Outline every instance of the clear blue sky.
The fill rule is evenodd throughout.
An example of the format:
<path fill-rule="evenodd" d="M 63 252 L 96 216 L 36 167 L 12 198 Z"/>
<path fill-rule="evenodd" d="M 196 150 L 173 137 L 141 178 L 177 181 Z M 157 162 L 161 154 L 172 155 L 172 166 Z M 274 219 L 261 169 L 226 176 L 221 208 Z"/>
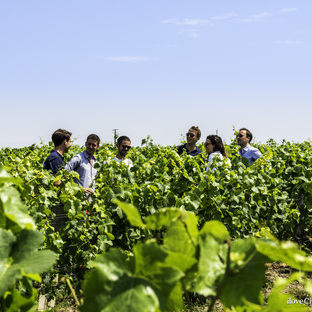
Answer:
<path fill-rule="evenodd" d="M 202 129 L 203 137 L 216 132 L 228 143 L 233 136 L 233 128 L 247 127 L 253 132 L 257 141 L 265 142 L 270 137 L 279 142 L 283 139 L 301 141 L 312 138 L 312 19 L 312 0 L 306 0 L 146 0 L 36 0 L 13 0 L 0 2 L 0 105 L 1 111 L 0 134 L 0 148 L 5 146 L 18 147 L 49 141 L 53 130 L 64 128 L 72 132 L 77 144 L 83 144 L 88 133 L 97 133 L 104 142 L 113 142 L 113 129 L 117 127 L 119 135 L 129 135 L 133 145 L 138 145 L 149 134 L 157 144 L 168 145 L 178 144 L 190 126 L 197 125 Z"/>

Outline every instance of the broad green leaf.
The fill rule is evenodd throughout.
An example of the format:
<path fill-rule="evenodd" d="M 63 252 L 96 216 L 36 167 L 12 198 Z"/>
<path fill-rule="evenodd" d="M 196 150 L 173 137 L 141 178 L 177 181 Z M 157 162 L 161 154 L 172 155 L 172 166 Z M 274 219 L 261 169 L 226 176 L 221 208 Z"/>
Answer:
<path fill-rule="evenodd" d="M 43 235 L 39 232 L 31 230 L 29 230 L 23 229 L 17 237 L 11 253 L 10 256 L 13 257 L 15 263 L 21 261 L 27 257 L 33 252 L 38 250 L 37 249 L 42 246 L 43 240 Z"/>
<path fill-rule="evenodd" d="M 232 242 L 230 256 L 230 267 L 226 270 L 226 274 L 220 286 L 220 298 L 223 304 L 229 308 L 232 306 L 236 307 L 239 306 L 244 306 L 244 300 L 257 304 L 261 303 L 260 293 L 264 282 L 266 269 L 265 264 L 268 260 L 268 258 L 257 251 L 254 245 L 253 238 L 247 239 L 239 239 Z"/>
<path fill-rule="evenodd" d="M 85 298 L 84 304 L 81 311 L 117 311 L 119 312 L 121 308 L 126 311 L 157 311 L 159 306 L 159 302 L 154 290 L 152 284 L 147 281 L 132 274 L 125 256 L 120 250 L 112 249 L 106 254 L 99 257 L 90 264 L 95 267 L 86 276 L 84 288 Z"/>
<path fill-rule="evenodd" d="M 136 207 L 131 204 L 124 203 L 116 199 L 114 201 L 123 211 L 126 215 L 131 225 L 144 228 L 145 226 L 145 225 L 142 221 L 141 217 Z"/>
<path fill-rule="evenodd" d="M 11 289 L 11 287 L 17 279 L 21 279 L 23 275 L 22 276 L 21 268 L 17 265 L 13 265 L 9 263 L 9 264 L 2 268 L 2 272 L 0 278 L 0 296 L 1 298 L 10 287 Z"/>
<path fill-rule="evenodd" d="M 161 229 L 163 227 L 168 226 L 172 223 L 176 221 L 183 216 L 183 212 L 178 208 L 164 208 L 159 210 L 154 214 L 144 218 L 144 221 L 147 227 L 148 228 L 153 230 L 157 229 Z"/>
<path fill-rule="evenodd" d="M 226 241 L 229 237 L 229 233 L 225 226 L 220 222 L 218 221 L 208 221 L 208 223 L 207 221 L 202 229 L 201 228 L 200 234 L 206 234 L 210 235 L 215 238 L 218 242 L 222 243 Z"/>
<path fill-rule="evenodd" d="M 5 183 L 12 183 L 16 185 L 21 185 L 23 184 L 23 180 L 21 178 L 17 178 L 13 177 L 0 165 L 0 184 Z"/>
<path fill-rule="evenodd" d="M 5 229 L 0 228 L 0 266 L 5 260 L 5 263 L 10 254 L 12 246 L 15 241 L 16 238 L 15 237 L 11 231 L 3 230 Z M 0 268 L 0 275 L 1 277 L 1 272 L 2 270 Z"/>
<path fill-rule="evenodd" d="M 160 308 L 165 311 L 169 311 L 175 309 L 179 309 L 183 306 L 182 293 L 180 282 L 181 278 L 184 277 L 184 273 L 177 267 L 172 266 L 167 260 L 168 254 L 161 246 L 157 245 L 155 241 L 150 241 L 143 244 L 139 244 L 134 247 L 134 251 L 136 271 L 136 276 L 142 276 L 142 278 L 150 280 L 154 287 L 160 303 Z"/>
<path fill-rule="evenodd" d="M 178 252 L 173 252 L 168 250 L 168 255 L 166 259 L 166 264 L 170 266 L 175 267 L 182 271 L 183 272 L 185 272 L 195 265 L 197 263 L 197 259 L 196 258 L 186 254 Z"/>
<path fill-rule="evenodd" d="M 198 265 L 198 272 L 193 289 L 196 292 L 202 295 L 207 296 L 211 295 L 215 296 L 217 293 L 217 289 L 221 281 L 224 277 L 227 263 L 226 254 L 228 248 L 227 244 L 221 243 L 212 236 L 209 232 L 205 231 L 201 231 L 199 238 L 200 253 Z"/>
<path fill-rule="evenodd" d="M 31 293 L 23 294 L 19 291 L 17 289 L 13 289 L 12 293 L 5 298 L 5 304 L 7 304 L 5 311 L 21 311 L 34 312 L 38 311 L 37 301 L 38 293 L 36 289 L 32 288 L 31 289 Z"/>
<path fill-rule="evenodd" d="M 287 242 L 274 242 L 270 240 L 262 239 L 255 239 L 255 245 L 258 251 L 270 258 L 273 261 L 281 261 L 287 264 L 296 269 L 306 271 L 312 271 L 312 257 L 307 257 L 305 252 L 298 249 L 298 246 L 294 243 L 289 241 Z"/>
<path fill-rule="evenodd" d="M 12 235 L 10 232 L 0 229 L 0 251 L 2 255 L 0 266 L 0 296 L 2 296 L 7 289 L 17 280 L 28 274 L 39 274 L 51 269 L 56 259 L 56 255 L 52 251 L 46 250 L 38 251 L 38 249 L 41 245 L 43 237 L 41 233 L 39 232 L 23 229 L 17 237 L 14 243 Z M 3 248 L 3 247 L 7 248 L 6 253 Z M 6 242 L 2 241 L 6 238 Z M 9 246 L 7 242 L 11 242 Z"/>
<path fill-rule="evenodd" d="M 158 299 L 151 285 L 145 280 L 126 275 L 122 275 L 118 276 L 118 279 L 114 280 L 107 279 L 107 275 L 103 271 L 105 265 L 93 270 L 86 275 L 84 289 L 85 298 L 83 306 L 81 306 L 81 311 L 90 312 L 88 311 L 97 312 L 115 312 L 126 311 L 149 312 L 158 311 L 159 304 Z M 106 266 L 111 266 L 108 262 Z"/>
<path fill-rule="evenodd" d="M 27 229 L 36 228 L 33 219 L 28 215 L 27 208 L 22 204 L 20 199 L 20 195 L 17 190 L 12 187 L 8 187 L 2 186 L 4 187 L 0 187 L 0 203 L 2 203 L 3 215 L 10 220 L 16 224 L 21 228 L 29 228 Z"/>
<path fill-rule="evenodd" d="M 57 256 L 55 253 L 49 250 L 42 250 L 35 252 L 30 255 L 26 257 L 21 261 L 19 262 L 19 266 L 21 266 L 26 274 L 33 274 L 47 272 L 51 269 L 56 260 Z"/>
<path fill-rule="evenodd" d="M 135 274 L 153 275 L 154 272 L 159 272 L 159 270 L 168 255 L 169 254 L 165 251 L 154 241 L 149 241 L 144 244 L 139 243 L 134 247 L 133 252 L 135 256 Z"/>
<path fill-rule="evenodd" d="M 195 255 L 197 243 L 194 239 L 190 234 L 186 225 L 182 220 L 180 221 L 179 219 L 179 221 L 172 224 L 165 235 L 164 242 L 164 247 L 170 251 L 174 252 L 181 253 L 188 255 L 191 257 Z"/>

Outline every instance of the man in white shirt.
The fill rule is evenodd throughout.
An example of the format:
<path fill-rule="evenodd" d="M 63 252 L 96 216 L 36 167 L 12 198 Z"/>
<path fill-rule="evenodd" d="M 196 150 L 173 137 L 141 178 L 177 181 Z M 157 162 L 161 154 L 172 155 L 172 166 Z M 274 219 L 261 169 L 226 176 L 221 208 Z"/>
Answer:
<path fill-rule="evenodd" d="M 76 179 L 75 178 L 75 182 L 79 184 L 83 188 L 86 195 L 89 194 L 94 193 L 95 187 L 94 179 L 98 171 L 93 167 L 97 160 L 94 155 L 99 147 L 100 142 L 100 138 L 95 134 L 91 134 L 87 137 L 87 140 L 85 144 L 86 150 L 79 154 L 74 156 L 65 166 L 65 169 L 69 172 L 73 170 L 79 173 L 80 180 Z"/>
<path fill-rule="evenodd" d="M 131 160 L 126 158 L 127 155 L 129 150 L 131 149 L 131 140 L 126 136 L 120 136 L 117 140 L 117 150 L 118 148 L 117 155 L 112 159 L 116 161 L 125 163 L 129 168 L 133 167 L 133 164 Z"/>

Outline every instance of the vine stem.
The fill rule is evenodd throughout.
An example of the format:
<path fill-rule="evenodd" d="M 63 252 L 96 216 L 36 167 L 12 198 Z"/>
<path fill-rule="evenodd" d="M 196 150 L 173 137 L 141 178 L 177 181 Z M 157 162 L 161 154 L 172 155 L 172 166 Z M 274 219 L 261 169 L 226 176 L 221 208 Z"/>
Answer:
<path fill-rule="evenodd" d="M 66 278 L 66 281 L 69 287 L 74 298 L 77 305 L 79 306 L 80 304 L 76 295 L 75 291 L 72 286 L 68 278 Z"/>
<path fill-rule="evenodd" d="M 186 289 L 184 282 L 182 281 L 183 292 L 184 292 L 187 302 L 190 308 L 192 306 L 192 302 L 191 302 L 189 294 L 187 290 Z"/>
<path fill-rule="evenodd" d="M 187 225 L 184 221 L 180 220 L 182 223 L 191 242 L 194 247 L 196 248 L 196 245 L 191 234 L 188 229 Z"/>

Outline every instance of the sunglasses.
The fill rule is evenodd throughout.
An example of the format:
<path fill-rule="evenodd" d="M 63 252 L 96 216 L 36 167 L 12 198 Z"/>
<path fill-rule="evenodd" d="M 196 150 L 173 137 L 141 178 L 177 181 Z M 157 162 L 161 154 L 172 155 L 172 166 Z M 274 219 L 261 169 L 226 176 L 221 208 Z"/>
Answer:
<path fill-rule="evenodd" d="M 241 134 L 239 134 L 235 137 L 239 138 L 237 137 L 241 138 L 245 136 Z"/>
<path fill-rule="evenodd" d="M 205 142 L 204 145 L 206 148 L 209 144 L 210 145 L 213 143 L 209 143 Z"/>
<path fill-rule="evenodd" d="M 129 149 L 130 151 L 131 147 L 132 146 L 123 145 L 122 144 L 122 148 L 125 149 Z"/>
<path fill-rule="evenodd" d="M 192 133 L 186 133 L 186 137 L 190 136 L 192 138 L 196 135 Z"/>

